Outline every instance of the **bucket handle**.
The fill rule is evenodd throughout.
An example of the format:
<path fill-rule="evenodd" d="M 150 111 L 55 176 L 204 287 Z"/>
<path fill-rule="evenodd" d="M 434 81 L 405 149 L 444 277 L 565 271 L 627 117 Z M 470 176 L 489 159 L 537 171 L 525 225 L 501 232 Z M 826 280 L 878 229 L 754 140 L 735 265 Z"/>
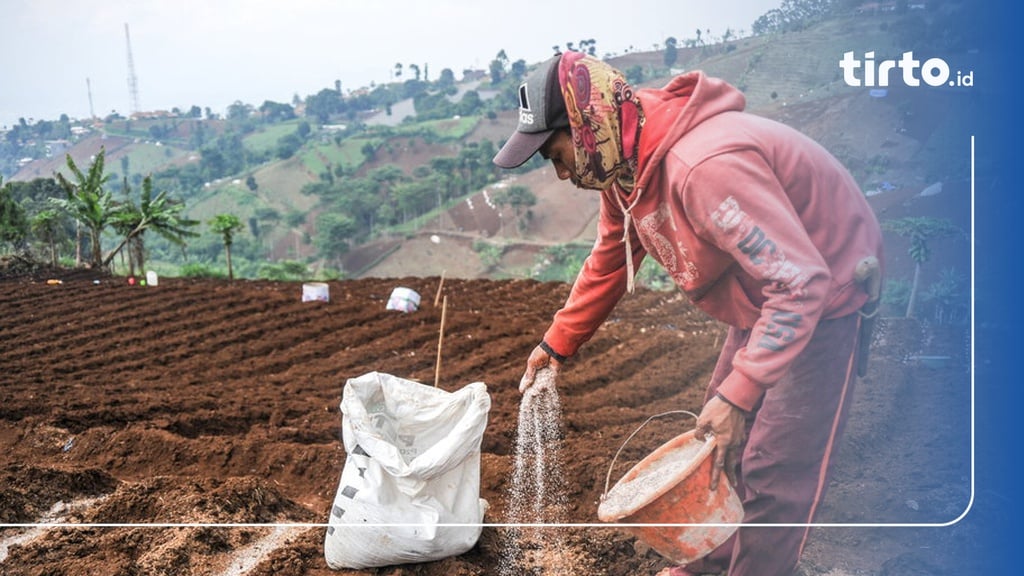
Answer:
<path fill-rule="evenodd" d="M 665 416 L 675 414 L 685 414 L 697 419 L 698 415 L 686 410 L 673 410 L 653 415 L 648 418 L 627 437 L 616 452 L 612 460 L 606 477 L 606 481 L 604 491 L 602 495 L 602 500 L 606 497 L 609 491 L 610 480 L 614 465 L 618 457 L 627 444 L 640 430 L 654 419 Z"/>

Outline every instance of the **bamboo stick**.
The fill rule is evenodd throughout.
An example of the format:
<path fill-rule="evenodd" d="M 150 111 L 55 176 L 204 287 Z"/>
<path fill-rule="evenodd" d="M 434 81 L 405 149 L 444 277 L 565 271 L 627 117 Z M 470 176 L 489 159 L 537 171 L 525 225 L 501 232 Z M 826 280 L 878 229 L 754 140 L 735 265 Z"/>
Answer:
<path fill-rule="evenodd" d="M 445 294 L 443 301 L 439 335 L 435 373 L 435 379 L 434 388 L 438 387 L 440 377 L 440 373 L 442 354 L 442 348 L 443 342 L 447 303 L 447 297 Z"/>
<path fill-rule="evenodd" d="M 443 284 L 444 284 L 445 270 L 442 270 L 439 283 L 435 297 L 434 302 L 434 307 L 438 307 L 437 306 L 441 297 Z"/>

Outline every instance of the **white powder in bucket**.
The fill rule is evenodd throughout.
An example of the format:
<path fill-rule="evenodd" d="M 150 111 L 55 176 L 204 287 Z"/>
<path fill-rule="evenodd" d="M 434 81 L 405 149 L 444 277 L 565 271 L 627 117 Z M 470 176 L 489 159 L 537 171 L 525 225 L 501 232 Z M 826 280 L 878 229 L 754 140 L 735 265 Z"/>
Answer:
<path fill-rule="evenodd" d="M 683 480 L 683 474 L 705 446 L 705 441 L 692 439 L 665 452 L 657 458 L 647 462 L 642 462 L 643 466 L 631 479 L 632 471 L 616 484 L 603 498 L 600 505 L 602 516 L 621 518 L 629 515 L 652 501 L 655 497 Z"/>

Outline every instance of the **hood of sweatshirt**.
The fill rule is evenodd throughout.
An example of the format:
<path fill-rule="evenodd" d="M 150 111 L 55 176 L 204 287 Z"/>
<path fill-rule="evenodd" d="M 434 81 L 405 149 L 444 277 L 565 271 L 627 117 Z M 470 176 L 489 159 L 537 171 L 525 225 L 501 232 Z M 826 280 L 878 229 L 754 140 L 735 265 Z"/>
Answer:
<path fill-rule="evenodd" d="M 672 146 L 689 131 L 705 120 L 724 112 L 744 110 L 746 103 L 744 95 L 737 89 L 723 80 L 707 76 L 701 71 L 694 71 L 676 77 L 661 89 L 644 89 L 637 92 L 647 119 L 641 133 L 636 186 L 628 202 L 632 205 L 650 178 L 651 168 L 658 165 Z"/>
<path fill-rule="evenodd" d="M 625 216 L 625 230 L 624 237 L 628 273 L 627 280 L 627 290 L 632 293 L 634 286 L 634 273 L 631 255 L 630 229 L 632 220 L 631 210 L 640 200 L 655 168 L 662 160 L 669 149 L 688 132 L 705 120 L 725 112 L 744 110 L 746 103 L 744 95 L 737 89 L 723 80 L 707 76 L 703 71 L 693 71 L 674 78 L 661 89 L 641 89 L 636 92 L 646 119 L 640 134 L 635 185 L 628 193 L 617 187 L 614 195 Z"/>

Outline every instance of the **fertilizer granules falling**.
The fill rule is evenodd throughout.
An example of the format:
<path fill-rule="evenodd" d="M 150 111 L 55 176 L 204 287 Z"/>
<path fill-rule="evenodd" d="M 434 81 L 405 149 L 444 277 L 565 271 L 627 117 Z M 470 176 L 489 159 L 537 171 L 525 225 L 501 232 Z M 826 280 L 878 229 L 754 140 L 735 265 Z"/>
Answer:
<path fill-rule="evenodd" d="M 542 369 L 537 372 L 534 384 L 523 394 L 519 412 L 513 476 L 507 496 L 509 507 L 508 524 L 557 524 L 565 522 L 566 496 L 561 461 L 561 408 L 555 384 L 555 375 L 550 369 Z M 519 526 L 503 530 L 503 550 L 499 572 L 503 576 L 527 574 L 566 574 L 571 567 L 557 529 L 549 527 Z"/>

